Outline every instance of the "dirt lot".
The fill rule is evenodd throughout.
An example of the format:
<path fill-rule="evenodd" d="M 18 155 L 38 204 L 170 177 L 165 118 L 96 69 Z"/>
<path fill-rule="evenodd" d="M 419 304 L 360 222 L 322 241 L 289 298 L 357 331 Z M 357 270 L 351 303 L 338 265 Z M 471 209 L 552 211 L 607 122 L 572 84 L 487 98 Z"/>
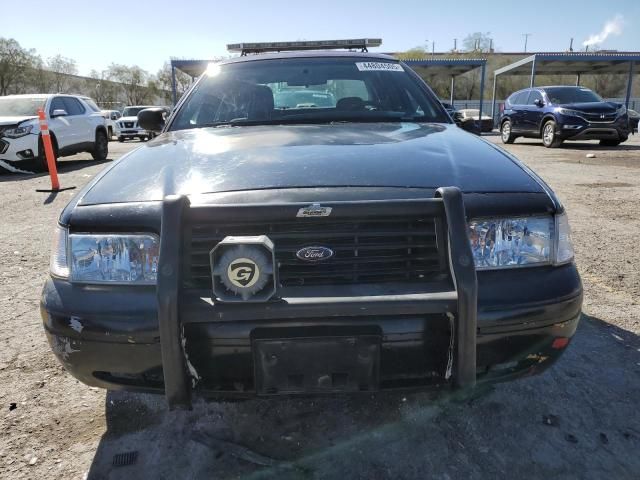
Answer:
<path fill-rule="evenodd" d="M 66 192 L 53 196 L 33 191 L 48 185 L 48 177 L 0 176 L 0 321 L 0 477 L 13 479 L 228 478 L 435 478 L 439 479 L 498 478 L 638 478 L 640 474 L 640 275 L 640 138 L 635 137 L 621 148 L 601 148 L 594 143 L 572 144 L 556 150 L 545 149 L 537 142 L 518 141 L 507 148 L 540 174 L 562 198 L 570 214 L 578 263 L 585 286 L 584 316 L 574 342 L 559 364 L 545 374 L 492 388 L 473 401 L 462 401 L 425 394 L 388 394 L 362 397 L 289 400 L 254 400 L 241 403 L 197 403 L 191 412 L 167 412 L 163 397 L 107 392 L 86 387 L 67 375 L 51 354 L 42 329 L 38 305 L 41 286 L 47 273 L 50 233 L 59 212 L 74 192 Z M 61 183 L 80 187 L 105 166 L 80 156 L 62 162 Z M 135 465 L 112 466 L 115 453 L 138 451 Z M 111 144 L 113 159 L 138 144 Z"/>

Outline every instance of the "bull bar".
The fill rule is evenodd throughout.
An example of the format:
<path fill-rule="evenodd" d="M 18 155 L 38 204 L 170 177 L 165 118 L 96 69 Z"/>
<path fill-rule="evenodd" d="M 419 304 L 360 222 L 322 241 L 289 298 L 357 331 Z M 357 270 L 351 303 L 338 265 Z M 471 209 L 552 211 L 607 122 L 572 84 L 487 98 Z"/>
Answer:
<path fill-rule="evenodd" d="M 437 295 L 413 295 L 408 298 L 389 297 L 388 301 L 396 307 L 407 308 L 413 311 L 438 311 L 453 315 L 453 359 L 451 385 L 458 389 L 472 389 L 476 384 L 477 282 L 476 272 L 467 233 L 467 224 L 462 193 L 457 187 L 442 187 L 437 190 L 433 198 L 403 200 L 323 202 L 323 206 L 332 207 L 332 217 L 345 218 L 372 217 L 402 213 L 424 213 L 442 221 L 447 235 L 445 251 L 455 292 L 455 302 L 436 301 Z M 247 221 L 257 218 L 276 221 L 295 217 L 297 211 L 309 203 L 208 205 L 191 205 L 187 196 L 170 195 L 163 200 L 157 287 L 157 304 L 165 394 L 170 409 L 191 407 L 193 387 L 185 346 L 184 329 L 180 313 L 181 278 L 183 255 L 182 225 L 185 221 L 197 219 Z M 354 297 L 343 303 L 355 312 L 354 304 L 373 300 L 365 297 Z M 236 305 L 214 305 L 212 309 L 223 308 L 230 312 Z M 375 297 L 382 305 L 386 298 Z M 286 305 L 280 305 L 280 310 L 287 309 Z"/>

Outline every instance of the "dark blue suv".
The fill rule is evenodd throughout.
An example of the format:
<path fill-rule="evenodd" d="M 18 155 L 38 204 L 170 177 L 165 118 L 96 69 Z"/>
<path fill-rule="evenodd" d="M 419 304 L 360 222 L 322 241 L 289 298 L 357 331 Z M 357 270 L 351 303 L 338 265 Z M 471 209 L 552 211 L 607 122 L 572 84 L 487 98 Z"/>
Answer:
<path fill-rule="evenodd" d="M 517 137 L 541 138 L 545 147 L 551 148 L 560 146 L 564 140 L 600 140 L 600 145 L 615 146 L 627 140 L 629 133 L 629 122 L 626 108 L 621 104 L 605 101 L 591 90 L 578 86 L 551 86 L 525 89 L 514 93 L 507 99 L 500 121 L 501 136 L 503 143 L 512 143 Z"/>

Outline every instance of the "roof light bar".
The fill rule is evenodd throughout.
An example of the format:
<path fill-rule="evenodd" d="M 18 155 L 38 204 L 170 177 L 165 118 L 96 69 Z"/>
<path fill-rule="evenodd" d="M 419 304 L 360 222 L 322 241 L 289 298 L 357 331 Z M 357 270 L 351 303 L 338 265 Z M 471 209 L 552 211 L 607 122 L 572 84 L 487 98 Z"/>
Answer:
<path fill-rule="evenodd" d="M 341 40 L 298 41 L 286 42 L 269 42 L 228 44 L 226 49 L 230 52 L 236 52 L 245 55 L 249 53 L 274 52 L 288 51 L 311 50 L 344 49 L 360 49 L 364 52 L 368 51 L 368 47 L 379 47 L 382 43 L 382 39 L 343 39 Z"/>

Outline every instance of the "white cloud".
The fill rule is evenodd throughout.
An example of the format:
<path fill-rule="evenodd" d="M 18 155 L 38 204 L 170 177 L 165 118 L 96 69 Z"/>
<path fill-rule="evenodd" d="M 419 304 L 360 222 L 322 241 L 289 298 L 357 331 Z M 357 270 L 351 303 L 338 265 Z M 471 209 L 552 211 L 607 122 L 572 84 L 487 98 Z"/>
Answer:
<path fill-rule="evenodd" d="M 583 42 L 583 46 L 589 46 L 601 44 L 603 42 L 611 35 L 620 35 L 622 32 L 624 24 L 624 20 L 622 15 L 618 14 L 612 19 L 607 21 L 604 25 L 603 29 L 599 33 L 591 35 L 587 40 Z"/>

